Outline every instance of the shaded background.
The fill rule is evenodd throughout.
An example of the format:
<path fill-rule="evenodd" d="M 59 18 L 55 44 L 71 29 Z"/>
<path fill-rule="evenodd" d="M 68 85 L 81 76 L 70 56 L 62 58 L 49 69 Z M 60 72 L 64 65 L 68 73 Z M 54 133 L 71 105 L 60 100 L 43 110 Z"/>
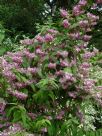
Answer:
<path fill-rule="evenodd" d="M 12 38 L 20 34 L 27 34 L 33 36 L 37 34 L 36 25 L 36 23 L 43 24 L 46 19 L 50 16 L 51 16 L 57 19 L 57 14 L 55 14 L 59 8 L 72 9 L 73 5 L 74 5 L 79 1 L 77 0 L 39 0 L 0 0 L 0 23 L 5 29 L 5 31 L 6 37 L 10 37 Z M 100 18 L 99 22 L 95 27 L 93 31 L 92 30 L 93 37 L 89 45 L 94 44 L 98 49 L 102 50 L 102 12 L 101 10 L 102 4 L 98 4 L 99 9 L 97 8 L 98 9 L 94 11 L 95 14 L 100 16 Z M 94 0 L 88 0 L 88 5 L 91 5 Z"/>

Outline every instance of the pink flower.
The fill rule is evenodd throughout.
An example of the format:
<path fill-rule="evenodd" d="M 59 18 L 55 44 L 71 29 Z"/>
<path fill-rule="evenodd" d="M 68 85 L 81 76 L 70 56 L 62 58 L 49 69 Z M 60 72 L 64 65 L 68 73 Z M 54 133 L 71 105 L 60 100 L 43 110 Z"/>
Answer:
<path fill-rule="evenodd" d="M 65 20 L 63 20 L 62 24 L 64 27 L 65 28 L 69 28 L 70 24 L 66 18 Z"/>
<path fill-rule="evenodd" d="M 79 26 L 83 28 L 86 28 L 89 24 L 88 20 L 83 20 L 79 22 Z"/>
<path fill-rule="evenodd" d="M 85 67 L 85 69 L 90 68 L 90 65 L 92 64 L 85 62 L 84 62 L 79 66 L 84 69 Z"/>
<path fill-rule="evenodd" d="M 70 73 L 64 73 L 63 77 L 62 78 L 61 77 L 59 81 L 63 89 L 67 89 L 68 87 L 69 86 L 74 82 L 76 81 L 72 74 Z"/>
<path fill-rule="evenodd" d="M 73 65 L 76 65 L 76 61 L 77 60 L 73 59 L 70 64 L 71 68 Z"/>
<path fill-rule="evenodd" d="M 83 76 L 82 79 L 83 77 L 86 78 L 89 76 L 89 69 L 91 65 L 91 64 L 87 62 L 83 62 L 80 66 L 79 70 L 80 72 Z"/>
<path fill-rule="evenodd" d="M 89 20 L 93 22 L 99 20 L 99 16 L 95 16 L 95 15 L 91 13 L 87 13 L 87 16 Z"/>
<path fill-rule="evenodd" d="M 77 53 L 81 51 L 81 49 L 80 48 L 76 46 L 75 49 Z"/>
<path fill-rule="evenodd" d="M 61 120 L 63 118 L 62 115 L 58 115 L 57 114 L 56 119 Z"/>
<path fill-rule="evenodd" d="M 63 57 L 64 58 L 68 57 L 68 52 L 66 51 L 58 51 L 57 54 L 58 57 Z"/>
<path fill-rule="evenodd" d="M 30 80 L 26 81 L 27 86 L 28 85 L 31 85 L 32 83 L 36 83 L 36 80 Z"/>
<path fill-rule="evenodd" d="M 78 4 L 82 6 L 86 6 L 87 4 L 87 0 L 80 0 Z"/>
<path fill-rule="evenodd" d="M 36 120 L 37 115 L 31 112 L 29 114 L 28 112 L 29 117 L 34 120 L 35 118 Z"/>
<path fill-rule="evenodd" d="M 37 56 L 33 53 L 30 53 L 29 50 L 25 50 L 24 52 L 23 50 L 24 55 L 29 59 L 32 59 Z"/>
<path fill-rule="evenodd" d="M 98 4 L 94 3 L 91 8 L 91 9 L 95 10 L 93 9 L 97 9 L 97 5 Z"/>
<path fill-rule="evenodd" d="M 23 62 L 22 57 L 15 56 L 12 58 L 13 62 L 17 62 L 15 63 L 21 64 Z"/>
<path fill-rule="evenodd" d="M 91 38 L 93 36 L 85 35 L 82 37 L 83 41 L 88 42 Z"/>
<path fill-rule="evenodd" d="M 39 48 L 37 49 L 36 50 L 36 54 L 37 54 L 42 57 L 45 56 L 45 52 L 44 52 Z"/>
<path fill-rule="evenodd" d="M 0 100 L 0 112 L 3 112 L 5 108 L 6 104 L 4 100 L 2 100 L 2 103 Z"/>
<path fill-rule="evenodd" d="M 77 97 L 77 93 L 75 92 L 68 92 L 68 95 L 71 97 L 75 99 Z"/>
<path fill-rule="evenodd" d="M 75 6 L 74 6 L 73 10 L 73 14 L 74 16 L 78 16 L 84 13 L 86 11 L 82 10 L 83 6 L 86 6 L 87 5 L 87 1 L 85 0 L 80 0 L 78 4 Z"/>
<path fill-rule="evenodd" d="M 15 132 L 20 131 L 24 129 L 22 127 L 19 123 L 15 123 L 12 125 L 13 126 L 8 129 L 12 131 Z"/>
<path fill-rule="evenodd" d="M 52 69 L 56 69 L 56 63 L 49 63 L 48 66 L 48 68 Z"/>
<path fill-rule="evenodd" d="M 9 90 L 9 94 L 11 94 L 11 95 L 16 97 L 17 98 L 22 100 L 26 100 L 28 96 L 27 94 L 20 92 L 16 90 L 17 91 L 13 91 Z"/>
<path fill-rule="evenodd" d="M 64 79 L 65 77 L 66 81 L 75 81 L 75 80 L 72 74 L 70 73 L 65 73 Z"/>
<path fill-rule="evenodd" d="M 85 49 L 87 47 L 88 43 L 84 43 L 84 44 L 79 45 L 80 50 L 81 49 Z"/>
<path fill-rule="evenodd" d="M 68 15 L 67 11 L 63 9 L 60 9 L 60 15 L 64 18 L 66 18 Z"/>
<path fill-rule="evenodd" d="M 42 128 L 41 131 L 46 133 L 47 132 L 47 128 Z"/>
<path fill-rule="evenodd" d="M 18 72 L 25 73 L 23 74 L 27 73 L 27 69 L 25 68 L 20 68 L 19 67 Z"/>
<path fill-rule="evenodd" d="M 46 116 L 46 119 L 51 120 L 52 120 L 52 117 L 50 116 Z"/>
<path fill-rule="evenodd" d="M 71 33 L 67 35 L 74 40 L 80 40 L 81 38 L 80 32 L 75 32 L 77 33 Z"/>
<path fill-rule="evenodd" d="M 81 112 L 80 107 L 77 107 L 76 117 L 77 116 L 80 120 L 82 124 L 84 120 L 84 114 Z"/>
<path fill-rule="evenodd" d="M 98 90 L 102 91 L 102 86 L 97 86 L 97 90 Z"/>
<path fill-rule="evenodd" d="M 95 55 L 93 52 L 85 52 L 83 55 L 84 60 L 85 59 L 89 59 Z"/>
<path fill-rule="evenodd" d="M 56 119 L 61 120 L 64 116 L 65 112 L 63 110 L 59 113 L 58 114 L 56 117 Z"/>
<path fill-rule="evenodd" d="M 42 36 L 38 35 L 35 37 L 40 43 L 43 43 L 44 42 L 44 38 Z"/>
<path fill-rule="evenodd" d="M 70 66 L 68 62 L 63 60 L 62 61 L 61 59 L 60 64 L 62 67 L 66 67 Z"/>
<path fill-rule="evenodd" d="M 64 73 L 61 69 L 59 72 L 58 70 L 55 74 L 58 76 L 63 76 L 64 74 Z"/>
<path fill-rule="evenodd" d="M 54 35 L 55 35 L 59 32 L 56 30 L 52 29 L 48 29 L 48 32 Z"/>
<path fill-rule="evenodd" d="M 32 45 L 34 43 L 34 39 L 24 39 L 26 40 L 21 40 L 20 43 L 26 45 Z"/>
<path fill-rule="evenodd" d="M 84 82 L 84 87 L 85 91 L 87 91 L 92 90 L 95 84 L 95 81 L 91 79 L 85 79 Z"/>
<path fill-rule="evenodd" d="M 48 33 L 48 34 L 45 35 L 45 41 L 48 42 L 52 42 L 54 38 L 53 37 L 52 35 Z"/>
<path fill-rule="evenodd" d="M 92 22 L 91 25 L 93 26 L 97 25 L 97 22 Z"/>
<path fill-rule="evenodd" d="M 4 69 L 3 74 L 9 81 L 11 80 L 12 81 L 16 79 L 16 75 L 11 71 L 7 71 L 5 70 Z"/>
<path fill-rule="evenodd" d="M 0 131 L 0 136 L 8 136 L 13 135 L 18 132 L 21 131 L 23 131 L 23 127 L 19 124 L 13 124 L 11 127 L 10 123 L 8 123 L 9 127 L 10 128 L 4 129 L 1 133 Z"/>
<path fill-rule="evenodd" d="M 18 89 L 26 87 L 26 84 L 24 83 L 18 82 L 13 85 L 16 86 Z"/>
<path fill-rule="evenodd" d="M 81 9 L 81 5 L 76 5 L 73 9 L 73 15 L 75 16 L 79 16 L 79 15 L 84 13 L 85 11 Z"/>
<path fill-rule="evenodd" d="M 33 74 L 36 74 L 37 72 L 37 68 L 35 67 L 36 68 L 32 68 L 28 67 L 27 72 L 29 72 Z"/>

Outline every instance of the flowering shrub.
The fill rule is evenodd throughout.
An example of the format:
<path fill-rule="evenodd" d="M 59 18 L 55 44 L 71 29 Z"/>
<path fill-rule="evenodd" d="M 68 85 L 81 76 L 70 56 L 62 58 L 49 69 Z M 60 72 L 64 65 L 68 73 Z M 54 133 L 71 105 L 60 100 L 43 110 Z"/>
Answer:
<path fill-rule="evenodd" d="M 0 102 L 0 113 L 3 117 L 5 111 L 7 117 L 6 117 L 9 124 L 18 123 L 22 125 L 27 131 L 34 133 L 54 136 L 61 135 L 61 136 L 69 134 L 75 136 L 79 132 L 81 126 L 84 130 L 91 129 L 95 129 L 95 127 L 91 127 L 87 128 L 86 118 L 85 114 L 87 114 L 85 106 L 83 106 L 87 101 L 87 104 L 94 100 L 96 102 L 101 106 L 102 104 L 101 98 L 102 82 L 100 79 L 93 78 L 94 76 L 92 75 L 93 63 L 94 57 L 98 55 L 98 50 L 94 48 L 91 52 L 87 47 L 89 41 L 91 38 L 91 36 L 87 34 L 92 30 L 93 26 L 97 24 L 99 17 L 94 15 L 91 13 L 86 13 L 85 8 L 87 5 L 87 0 L 81 0 L 73 9 L 72 14 L 63 9 L 60 10 L 61 17 L 58 23 L 58 27 L 54 27 L 51 23 L 49 29 L 45 29 L 40 33 L 33 39 L 27 39 L 20 41 L 25 47 L 22 51 L 15 52 L 9 52 L 4 56 L 0 58 L 1 63 L 0 67 L 1 73 L 1 83 L 0 87 L 1 95 L 3 102 Z M 7 123 L 5 127 L 2 123 L 0 128 L 4 129 L 7 125 Z M 94 121 L 91 119 L 92 126 Z M 93 115 L 97 114 L 94 111 Z"/>

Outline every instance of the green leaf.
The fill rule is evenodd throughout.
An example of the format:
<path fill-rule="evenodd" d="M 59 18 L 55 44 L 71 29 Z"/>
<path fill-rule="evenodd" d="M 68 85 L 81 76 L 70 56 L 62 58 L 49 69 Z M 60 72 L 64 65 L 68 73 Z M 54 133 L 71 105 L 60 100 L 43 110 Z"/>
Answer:
<path fill-rule="evenodd" d="M 53 92 L 51 91 L 50 90 L 48 96 L 54 101 L 55 100 L 55 96 Z"/>
<path fill-rule="evenodd" d="M 14 106 L 10 108 L 7 112 L 7 117 L 10 117 L 11 113 L 16 109 L 19 107 L 16 106 Z"/>
<path fill-rule="evenodd" d="M 0 48 L 0 56 L 2 56 L 6 51 L 6 49 L 4 48 Z"/>
<path fill-rule="evenodd" d="M 27 122 L 28 118 L 26 110 L 24 106 L 23 105 L 19 105 L 18 107 L 21 113 L 21 117 L 24 127 L 29 128 L 29 124 Z"/>
<path fill-rule="evenodd" d="M 13 122 L 16 122 L 21 120 L 21 112 L 18 110 L 14 112 L 13 117 Z"/>
<path fill-rule="evenodd" d="M 34 92 L 36 91 L 35 85 L 34 84 L 30 84 L 31 87 Z"/>
<path fill-rule="evenodd" d="M 72 73 L 72 69 L 70 68 L 64 68 L 64 72 Z"/>
<path fill-rule="evenodd" d="M 40 103 L 46 100 L 46 98 L 45 100 L 46 95 L 44 90 L 39 90 L 35 95 L 34 93 L 33 97 L 35 101 Z"/>
<path fill-rule="evenodd" d="M 5 36 L 5 32 L 3 27 L 0 25 L 0 42 L 1 44 Z"/>
<path fill-rule="evenodd" d="M 38 120 L 36 124 L 36 128 L 41 129 L 43 127 L 51 126 L 51 122 L 49 120 L 45 119 L 40 119 L 42 120 Z"/>

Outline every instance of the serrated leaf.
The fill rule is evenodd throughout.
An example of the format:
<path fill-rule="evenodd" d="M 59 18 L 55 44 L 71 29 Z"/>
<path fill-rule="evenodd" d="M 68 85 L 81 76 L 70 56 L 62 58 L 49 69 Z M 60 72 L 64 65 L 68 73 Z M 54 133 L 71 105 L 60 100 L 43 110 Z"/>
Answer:
<path fill-rule="evenodd" d="M 41 119 L 43 120 L 38 120 L 36 124 L 36 128 L 40 129 L 40 128 L 44 127 L 51 126 L 51 122 L 50 121 L 46 119 Z"/>
<path fill-rule="evenodd" d="M 48 95 L 53 101 L 55 100 L 55 96 L 53 92 L 51 90 Z"/>

